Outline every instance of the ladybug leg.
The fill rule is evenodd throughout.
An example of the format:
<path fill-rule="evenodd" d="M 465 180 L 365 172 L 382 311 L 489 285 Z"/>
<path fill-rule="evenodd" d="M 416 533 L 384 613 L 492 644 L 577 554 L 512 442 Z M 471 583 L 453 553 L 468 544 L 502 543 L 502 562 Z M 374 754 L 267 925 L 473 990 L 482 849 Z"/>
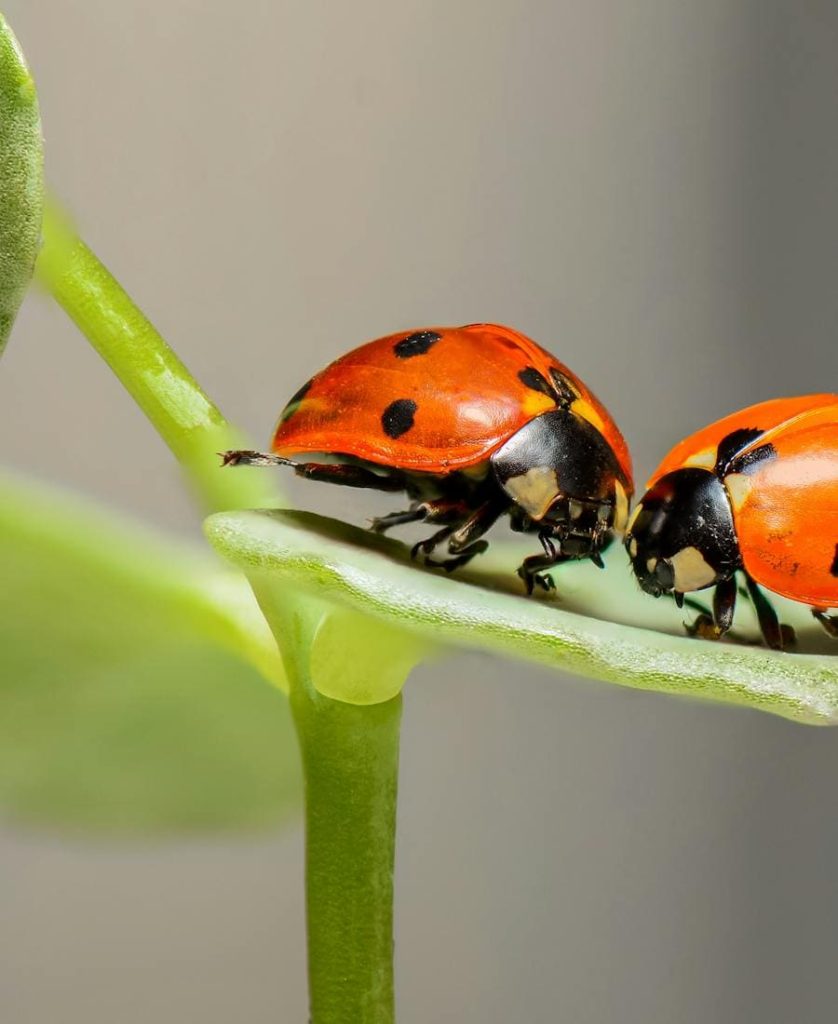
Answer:
<path fill-rule="evenodd" d="M 361 466 L 346 464 L 325 464 L 298 462 L 276 455 L 247 450 L 221 452 L 222 466 L 255 465 L 259 466 L 272 465 L 291 466 L 298 476 L 317 481 L 334 483 L 352 487 L 374 489 L 384 491 L 399 491 L 404 489 L 404 480 L 400 474 L 393 472 L 380 474 Z"/>
<path fill-rule="evenodd" d="M 440 522 L 454 521 L 456 527 L 468 513 L 467 507 L 460 501 L 450 501 L 443 499 L 429 501 L 423 501 L 416 503 L 407 511 L 391 513 L 385 516 L 373 519 L 370 528 L 373 532 L 384 533 L 389 529 L 396 526 L 417 521 Z"/>
<path fill-rule="evenodd" d="M 385 475 L 376 473 L 361 466 L 342 464 L 295 463 L 295 474 L 301 477 L 321 482 L 328 482 L 358 488 L 372 489 L 384 491 L 400 491 L 404 489 L 404 481 L 398 474 L 392 473 Z"/>
<path fill-rule="evenodd" d="M 732 627 L 737 598 L 737 583 L 734 575 L 730 579 L 722 581 L 715 587 L 713 599 L 713 617 L 720 636 L 726 634 Z"/>
<path fill-rule="evenodd" d="M 532 595 L 535 585 L 546 592 L 555 590 L 555 584 L 551 575 L 542 571 L 573 559 L 569 556 L 562 555 L 554 543 L 550 531 L 540 530 L 538 536 L 544 551 L 543 555 L 528 556 L 517 570 L 517 574 L 524 581 L 528 595 Z"/>
<path fill-rule="evenodd" d="M 714 592 L 712 616 L 703 611 L 692 624 L 685 627 L 689 635 L 712 640 L 717 640 L 724 636 L 731 628 L 733 620 L 737 596 L 737 585 L 735 576 L 716 585 Z"/>
<path fill-rule="evenodd" d="M 813 616 L 823 627 L 831 637 L 838 639 L 838 615 L 829 615 L 825 609 L 815 607 L 811 609 Z"/>
<path fill-rule="evenodd" d="M 484 540 L 478 540 L 463 548 L 458 555 L 438 561 L 430 558 L 425 558 L 425 565 L 433 567 L 442 568 L 449 573 L 466 564 L 476 555 L 483 553 L 488 547 L 488 542 Z"/>
<path fill-rule="evenodd" d="M 439 563 L 448 573 L 465 564 L 475 556 L 484 552 L 488 547 L 488 541 L 479 538 L 494 525 L 507 508 L 506 503 L 490 501 L 480 507 L 461 525 L 457 527 L 448 539 L 448 551 L 451 557 Z"/>
<path fill-rule="evenodd" d="M 470 561 L 474 556 L 486 550 L 489 542 L 479 539 L 507 509 L 507 502 L 489 501 L 480 506 L 465 519 L 447 526 L 413 548 L 412 558 L 420 552 L 425 554 L 425 565 L 444 568 L 448 573 Z M 438 561 L 430 557 L 434 550 L 447 540 L 447 553 L 452 556 Z"/>
<path fill-rule="evenodd" d="M 754 606 L 763 638 L 768 646 L 776 650 L 783 650 L 795 644 L 795 635 L 793 630 L 790 626 L 780 623 L 775 610 L 756 582 L 746 575 L 746 582 L 749 594 Z"/>
<path fill-rule="evenodd" d="M 374 518 L 370 525 L 371 532 L 383 534 L 389 529 L 396 526 L 426 519 L 426 509 L 421 506 L 401 512 L 394 512 L 381 517 Z"/>
<path fill-rule="evenodd" d="M 244 465 L 281 465 L 296 466 L 297 464 L 290 460 L 276 455 L 249 450 L 230 450 L 218 453 L 222 460 L 222 467 Z"/>
<path fill-rule="evenodd" d="M 510 512 L 510 520 L 509 524 L 512 531 L 518 533 L 531 532 L 533 525 L 533 520 L 528 516 L 518 506 L 514 506 Z"/>
<path fill-rule="evenodd" d="M 553 555 L 548 554 L 531 556 L 527 557 L 516 572 L 524 582 L 528 596 L 532 594 L 536 585 L 546 592 L 556 590 L 555 583 L 551 574 L 543 572 L 564 562 L 574 560 L 571 556 L 564 556 L 557 553 Z"/>
<path fill-rule="evenodd" d="M 456 524 L 444 527 L 425 540 L 417 543 L 411 548 L 411 558 L 415 559 L 421 554 L 426 555 L 425 560 L 426 564 L 439 565 L 444 564 L 440 562 L 431 562 L 428 556 L 440 545 L 446 541 L 456 529 Z"/>

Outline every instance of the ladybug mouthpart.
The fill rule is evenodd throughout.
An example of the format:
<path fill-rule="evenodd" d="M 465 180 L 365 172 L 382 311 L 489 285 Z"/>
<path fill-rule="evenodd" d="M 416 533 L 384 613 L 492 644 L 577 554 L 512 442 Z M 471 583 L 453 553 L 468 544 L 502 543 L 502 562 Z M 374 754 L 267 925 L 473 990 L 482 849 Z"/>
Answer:
<path fill-rule="evenodd" d="M 609 503 L 581 501 L 577 499 L 561 499 L 550 508 L 541 525 L 549 537 L 557 541 L 560 554 L 565 557 L 575 559 L 592 558 L 596 561 L 609 536 L 614 516 L 614 506 Z"/>

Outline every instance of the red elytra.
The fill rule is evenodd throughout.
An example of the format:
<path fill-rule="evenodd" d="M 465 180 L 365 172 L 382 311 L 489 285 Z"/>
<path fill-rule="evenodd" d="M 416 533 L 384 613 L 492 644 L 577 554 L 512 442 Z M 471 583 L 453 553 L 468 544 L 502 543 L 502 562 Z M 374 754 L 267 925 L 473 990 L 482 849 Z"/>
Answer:
<path fill-rule="evenodd" d="M 445 473 L 473 466 L 487 458 L 529 420 L 556 407 L 555 396 L 549 392 L 554 373 L 574 392 L 570 408 L 589 421 L 603 436 L 615 453 L 627 480 L 632 480 L 632 467 L 628 447 L 610 414 L 587 386 L 560 361 L 523 334 L 498 324 L 473 324 L 457 328 L 433 327 L 397 333 L 369 342 L 336 360 L 300 389 L 282 413 L 271 448 L 278 455 L 289 457 L 303 453 L 341 453 L 380 465 L 432 473 Z M 404 399 L 416 405 L 410 430 L 395 438 L 382 431 L 382 415 L 389 406 Z M 533 368 L 549 386 L 542 391 L 527 385 L 521 376 Z"/>
<path fill-rule="evenodd" d="M 613 528 L 623 529 L 633 486 L 628 448 L 612 417 L 590 389 L 560 361 L 523 334 L 501 325 L 475 324 L 457 328 L 431 327 L 388 335 L 349 352 L 318 373 L 291 398 L 280 417 L 269 456 L 251 452 L 226 453 L 225 464 L 278 462 L 293 465 L 300 476 L 352 486 L 407 492 L 411 507 L 376 520 L 372 527 L 379 532 L 412 521 L 441 523 L 441 529 L 413 549 L 429 563 L 452 571 L 488 546 L 482 535 L 506 513 L 515 531 L 537 533 L 545 554 L 527 558 L 518 571 L 530 592 L 535 583 L 550 590 L 553 580 L 542 571 L 568 559 L 591 558 L 596 564 Z M 445 553 L 442 561 L 431 557 L 438 549 Z"/>

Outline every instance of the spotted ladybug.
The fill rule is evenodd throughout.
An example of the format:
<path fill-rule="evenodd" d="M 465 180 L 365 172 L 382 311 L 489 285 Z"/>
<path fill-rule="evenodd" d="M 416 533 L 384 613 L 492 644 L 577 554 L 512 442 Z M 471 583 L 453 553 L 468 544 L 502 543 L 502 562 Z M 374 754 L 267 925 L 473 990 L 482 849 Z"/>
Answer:
<path fill-rule="evenodd" d="M 544 570 L 566 560 L 588 558 L 601 566 L 600 553 L 613 530 L 624 530 L 633 486 L 629 450 L 613 419 L 591 391 L 557 359 L 521 333 L 498 324 L 474 324 L 456 328 L 433 327 L 395 334 L 364 344 L 331 364 L 296 392 L 281 414 L 270 453 L 225 452 L 224 464 L 284 464 L 310 479 L 408 494 L 410 508 L 375 519 L 371 528 L 380 533 L 400 524 L 425 521 L 442 527 L 412 549 L 428 563 L 452 571 L 488 548 L 482 535 L 505 513 L 514 531 L 537 533 L 544 553 L 527 558 L 518 571 L 528 590 L 554 586 Z"/>
<path fill-rule="evenodd" d="M 723 636 L 731 627 L 737 594 L 736 572 L 742 571 L 766 644 L 780 650 L 794 640 L 792 630 L 779 624 L 776 613 L 760 587 L 811 607 L 814 615 L 832 636 L 838 637 L 838 616 L 826 614 L 838 605 L 838 394 L 819 394 L 764 402 L 724 418 L 683 440 L 667 455 L 650 480 L 648 490 L 634 512 L 625 539 L 633 570 L 643 589 L 650 595 L 673 594 L 681 605 L 684 593 L 715 586 L 712 617 L 703 614 L 691 631 L 713 639 Z"/>

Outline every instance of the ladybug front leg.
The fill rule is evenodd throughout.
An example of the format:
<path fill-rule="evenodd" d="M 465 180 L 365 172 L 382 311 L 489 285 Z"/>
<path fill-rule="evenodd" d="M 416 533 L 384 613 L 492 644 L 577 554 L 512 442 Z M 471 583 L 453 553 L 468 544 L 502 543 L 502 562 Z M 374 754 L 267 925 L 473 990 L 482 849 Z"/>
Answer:
<path fill-rule="evenodd" d="M 539 531 L 538 536 L 544 550 L 544 554 L 527 557 L 518 569 L 516 574 L 523 580 L 528 595 L 532 594 L 536 586 L 547 592 L 555 590 L 555 584 L 551 575 L 543 570 L 552 568 L 564 562 L 573 560 L 572 556 L 561 554 L 554 543 L 550 532 L 543 529 Z"/>
<path fill-rule="evenodd" d="M 815 607 L 811 609 L 814 617 L 823 627 L 829 636 L 838 639 L 838 615 L 828 615 L 826 609 Z"/>
<path fill-rule="evenodd" d="M 518 576 L 523 580 L 528 595 L 532 594 L 536 585 L 546 592 L 556 590 L 552 575 L 544 571 L 555 567 L 564 562 L 574 560 L 569 556 L 557 555 L 540 555 L 530 556 L 525 559 L 517 571 Z"/>
<path fill-rule="evenodd" d="M 704 639 L 717 640 L 724 636 L 731 628 L 733 620 L 737 596 L 737 585 L 735 576 L 731 576 L 729 580 L 722 580 L 715 588 L 713 596 L 713 612 L 712 616 L 706 613 L 700 614 L 692 624 L 685 627 L 689 635 Z M 683 604 L 683 596 L 679 606 Z"/>

